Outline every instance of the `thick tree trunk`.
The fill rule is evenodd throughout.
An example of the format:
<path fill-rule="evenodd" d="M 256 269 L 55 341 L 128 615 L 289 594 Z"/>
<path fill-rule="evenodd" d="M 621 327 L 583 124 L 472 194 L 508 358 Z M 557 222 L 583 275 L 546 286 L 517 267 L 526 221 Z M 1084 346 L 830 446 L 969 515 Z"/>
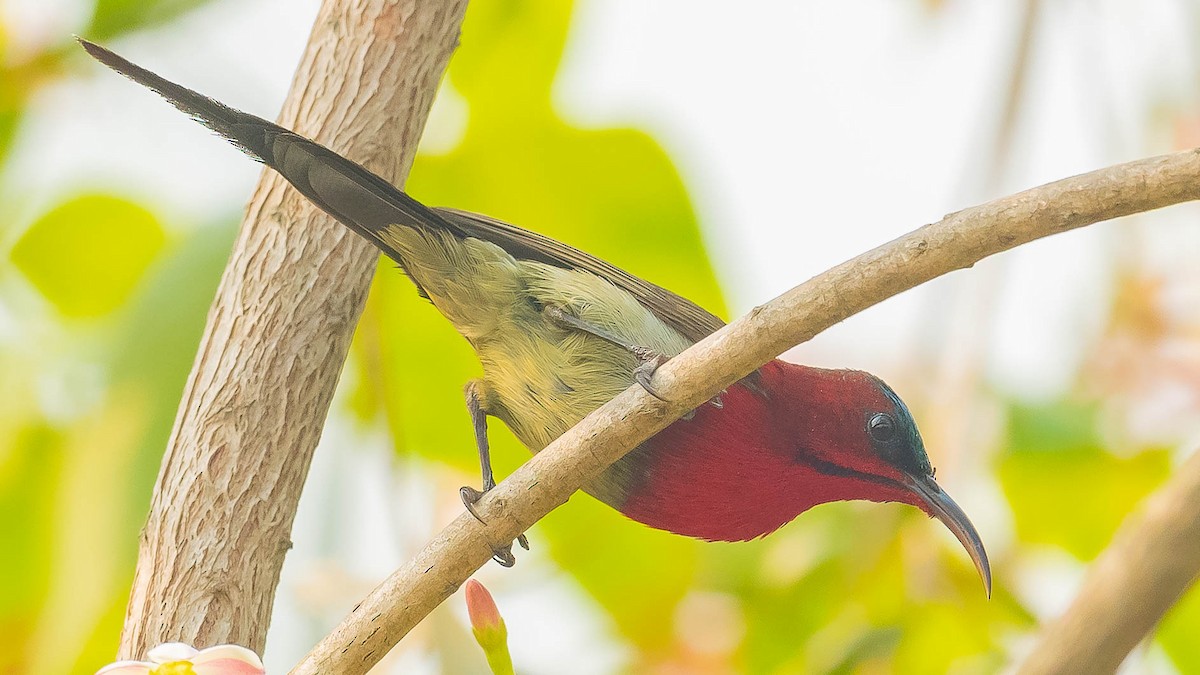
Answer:
<path fill-rule="evenodd" d="M 271 171 L 262 175 L 216 297 L 161 468 L 142 542 L 120 648 L 120 658 L 140 658 L 156 643 L 175 640 L 194 644 L 239 643 L 261 653 L 298 500 L 379 254 L 373 247 L 312 206 Z M 385 177 L 401 182 L 406 175 L 438 84 L 457 41 L 466 0 L 324 0 L 280 118 L 281 123 L 363 163 Z"/>

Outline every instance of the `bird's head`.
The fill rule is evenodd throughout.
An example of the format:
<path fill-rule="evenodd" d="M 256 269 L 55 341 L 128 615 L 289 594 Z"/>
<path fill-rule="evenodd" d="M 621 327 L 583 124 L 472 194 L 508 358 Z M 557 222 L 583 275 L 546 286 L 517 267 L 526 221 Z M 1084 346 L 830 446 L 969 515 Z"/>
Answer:
<path fill-rule="evenodd" d="M 791 459 L 800 472 L 820 474 L 822 480 L 806 482 L 819 487 L 816 494 L 805 497 L 815 504 L 843 500 L 867 500 L 879 502 L 900 502 L 916 506 L 945 525 L 956 536 L 972 558 L 990 597 L 991 579 L 987 555 L 979 535 L 967 516 L 937 483 L 919 431 L 906 405 L 886 383 L 867 372 L 844 370 L 824 370 L 777 362 L 780 372 L 763 374 L 774 381 L 768 383 L 784 437 L 778 443 L 792 451 Z"/>
<path fill-rule="evenodd" d="M 815 505 L 848 500 L 906 503 L 917 507 L 946 525 L 971 555 L 990 596 L 990 567 L 981 539 L 966 515 L 934 480 L 934 473 L 911 413 L 892 389 L 875 376 L 860 371 L 819 369 L 775 360 L 723 394 L 722 406 L 702 405 L 691 418 L 678 421 L 626 457 L 620 470 L 610 470 L 608 488 L 624 495 L 610 502 L 631 518 L 664 530 L 711 540 L 740 541 L 767 535 Z"/>

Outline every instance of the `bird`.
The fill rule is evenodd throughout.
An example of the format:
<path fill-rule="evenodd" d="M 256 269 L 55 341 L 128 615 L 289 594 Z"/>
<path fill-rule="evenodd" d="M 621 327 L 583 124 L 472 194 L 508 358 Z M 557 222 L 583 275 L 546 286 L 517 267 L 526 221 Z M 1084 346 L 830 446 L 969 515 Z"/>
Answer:
<path fill-rule="evenodd" d="M 291 130 L 235 109 L 157 75 L 90 41 L 79 42 L 94 59 L 155 93 L 257 161 L 275 170 L 306 198 L 396 262 L 416 287 L 474 348 L 484 374 L 464 387 L 481 466 L 482 488 L 462 487 L 460 494 L 468 510 L 495 484 L 488 442 L 487 418 L 499 418 L 534 454 L 634 382 L 655 396 L 654 369 L 725 325 L 721 319 L 683 297 L 563 243 L 493 218 L 456 209 L 428 207 L 366 168 Z M 651 527 L 709 541 L 744 541 L 766 536 L 814 506 L 835 501 L 861 500 L 910 504 L 943 523 L 967 550 L 990 598 L 992 585 L 990 565 L 982 539 L 966 514 L 938 484 L 914 418 L 897 393 L 877 376 L 858 370 L 817 368 L 774 359 L 626 454 L 582 490 L 633 520 Z M 494 559 L 509 567 L 516 561 L 509 545 L 495 548 Z"/>

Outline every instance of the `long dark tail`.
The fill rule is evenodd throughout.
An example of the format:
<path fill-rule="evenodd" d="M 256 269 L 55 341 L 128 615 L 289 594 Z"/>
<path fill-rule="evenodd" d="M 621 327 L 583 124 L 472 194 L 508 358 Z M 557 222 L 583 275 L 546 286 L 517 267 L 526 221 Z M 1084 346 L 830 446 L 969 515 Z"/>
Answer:
<path fill-rule="evenodd" d="M 305 196 L 348 227 L 365 237 L 399 263 L 404 262 L 381 234 L 389 225 L 404 225 L 451 232 L 461 237 L 466 234 L 434 210 L 416 201 L 376 174 L 321 145 L 271 122 L 235 109 L 161 77 L 96 44 L 80 39 L 81 46 L 93 57 L 110 68 L 157 93 L 180 110 L 226 139 L 248 155 L 277 171 Z"/>

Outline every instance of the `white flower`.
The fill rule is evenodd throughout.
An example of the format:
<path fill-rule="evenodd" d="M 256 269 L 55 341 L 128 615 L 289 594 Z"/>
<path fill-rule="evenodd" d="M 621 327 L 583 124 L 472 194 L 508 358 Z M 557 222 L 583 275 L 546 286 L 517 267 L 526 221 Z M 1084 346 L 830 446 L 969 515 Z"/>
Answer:
<path fill-rule="evenodd" d="M 199 650 L 183 643 L 174 642 L 161 644 L 149 651 L 149 661 L 119 661 L 101 668 L 95 675 L 266 675 L 262 661 L 252 650 L 236 645 L 221 645 Z"/>

